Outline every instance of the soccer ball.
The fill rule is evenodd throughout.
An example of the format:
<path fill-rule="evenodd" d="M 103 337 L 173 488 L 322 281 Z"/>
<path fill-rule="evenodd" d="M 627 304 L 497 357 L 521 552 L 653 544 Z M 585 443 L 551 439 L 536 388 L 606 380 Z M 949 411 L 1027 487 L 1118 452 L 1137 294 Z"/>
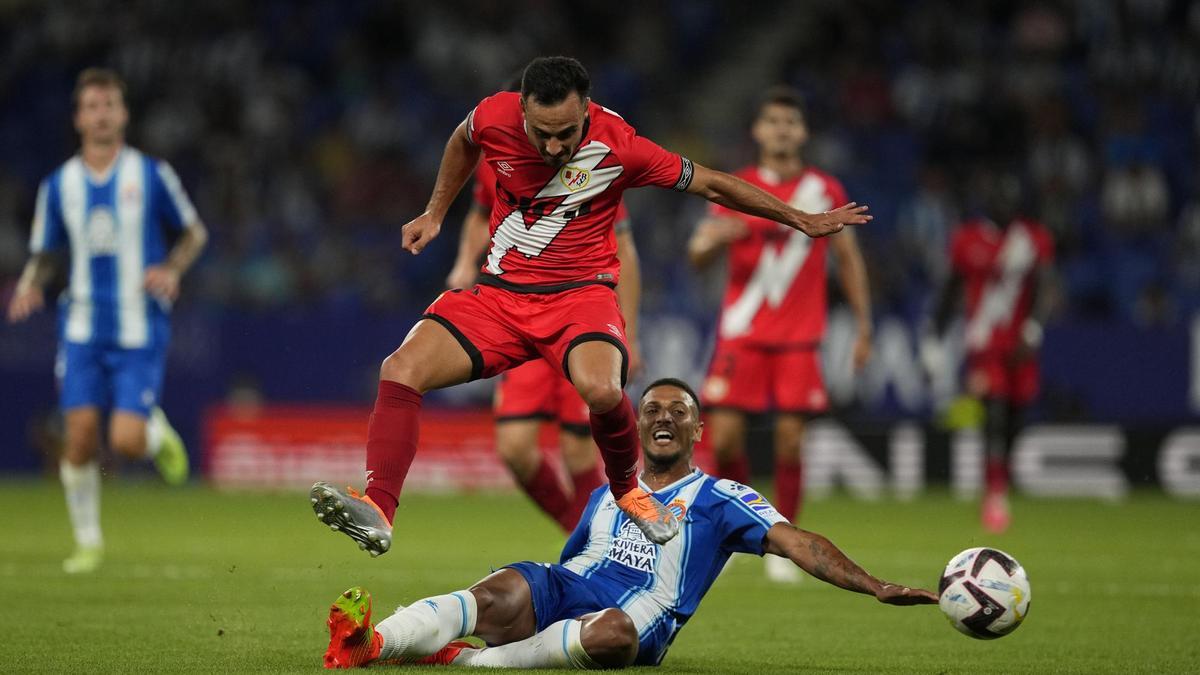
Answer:
<path fill-rule="evenodd" d="M 946 566 L 939 584 L 939 606 L 955 628 L 967 636 L 979 639 L 994 639 L 1009 634 L 1017 628 L 1028 614 L 1031 590 L 1025 571 L 1013 557 L 997 549 L 979 547 L 966 550 L 954 556 Z"/>

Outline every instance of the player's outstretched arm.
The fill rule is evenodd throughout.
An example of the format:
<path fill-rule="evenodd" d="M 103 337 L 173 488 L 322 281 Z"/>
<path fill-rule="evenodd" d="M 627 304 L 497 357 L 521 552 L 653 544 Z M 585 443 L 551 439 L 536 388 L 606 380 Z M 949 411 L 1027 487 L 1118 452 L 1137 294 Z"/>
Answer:
<path fill-rule="evenodd" d="M 826 538 L 819 534 L 803 530 L 786 523 L 777 523 L 768 530 L 764 548 L 766 552 L 788 558 L 811 575 L 826 582 L 844 589 L 860 593 L 874 595 L 880 602 L 897 605 L 934 604 L 938 602 L 937 596 L 928 590 L 907 587 L 882 581 L 869 574 L 850 559 Z"/>
<path fill-rule="evenodd" d="M 53 275 L 54 265 L 50 255 L 46 253 L 36 253 L 28 261 L 22 273 L 9 304 L 7 311 L 7 318 L 10 323 L 17 323 L 23 321 L 44 306 L 44 287 L 49 281 Z"/>
<path fill-rule="evenodd" d="M 693 178 L 686 191 L 701 196 L 719 205 L 745 213 L 769 219 L 796 229 L 812 237 L 820 237 L 840 231 L 847 225 L 863 224 L 872 220 L 872 216 L 866 214 L 868 207 L 851 202 L 841 207 L 819 214 L 810 214 L 794 208 L 770 194 L 732 175 L 695 164 Z"/>
<path fill-rule="evenodd" d="M 440 231 L 441 225 L 448 209 L 475 168 L 480 157 L 481 149 L 469 140 L 465 120 L 455 129 L 446 145 L 434 188 L 424 213 L 402 227 L 402 247 L 416 256 Z"/>

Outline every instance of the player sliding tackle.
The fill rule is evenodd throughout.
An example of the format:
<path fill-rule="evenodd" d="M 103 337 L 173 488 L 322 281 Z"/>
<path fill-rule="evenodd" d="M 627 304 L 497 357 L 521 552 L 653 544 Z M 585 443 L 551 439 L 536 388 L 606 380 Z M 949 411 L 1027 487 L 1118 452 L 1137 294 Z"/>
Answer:
<path fill-rule="evenodd" d="M 495 171 L 497 198 L 490 217 L 491 244 L 478 284 L 473 289 L 447 291 L 432 303 L 398 349 L 383 361 L 377 399 L 368 429 L 366 494 L 343 492 L 324 482 L 312 486 L 311 501 L 319 518 L 377 556 L 390 548 L 393 518 L 401 488 L 418 446 L 418 417 L 424 392 L 498 374 L 532 359 L 545 358 L 569 379 L 588 405 L 590 430 L 600 451 L 615 504 L 652 542 L 663 543 L 675 536 L 679 526 L 665 506 L 636 484 L 637 436 L 634 411 L 623 391 L 628 357 L 624 324 L 614 290 L 619 274 L 612 226 L 623 190 L 651 185 L 693 193 L 732 209 L 777 221 L 817 238 L 869 220 L 865 207 L 852 203 L 818 215 L 804 213 L 738 178 L 702 167 L 641 137 L 618 115 L 589 100 L 590 78 L 580 63 L 567 57 L 543 57 L 530 62 L 523 74 L 520 92 L 501 92 L 481 101 L 450 136 L 427 210 L 402 228 L 403 247 L 415 256 L 438 234 L 449 206 L 481 159 Z"/>
<path fill-rule="evenodd" d="M 332 606 L 329 619 L 330 643 L 324 658 L 327 668 L 347 668 L 388 661 L 518 668 L 606 668 L 660 664 L 676 634 L 689 619 L 733 552 L 781 555 L 820 580 L 895 605 L 933 604 L 938 600 L 931 591 L 880 581 L 855 564 L 825 537 L 790 526 L 769 503 L 746 485 L 709 476 L 691 466 L 693 449 L 703 430 L 695 394 L 683 381 L 662 378 L 648 386 L 639 401 L 637 425 L 645 461 L 640 484 L 666 504 L 685 530 L 684 535 L 662 545 L 647 541 L 602 487 L 593 493 L 582 520 L 563 548 L 560 564 L 519 562 L 493 573 L 468 589 L 417 601 L 373 626 L 370 595 L 358 587 L 345 592 Z M 456 639 L 472 635 L 493 646 L 480 649 Z"/>

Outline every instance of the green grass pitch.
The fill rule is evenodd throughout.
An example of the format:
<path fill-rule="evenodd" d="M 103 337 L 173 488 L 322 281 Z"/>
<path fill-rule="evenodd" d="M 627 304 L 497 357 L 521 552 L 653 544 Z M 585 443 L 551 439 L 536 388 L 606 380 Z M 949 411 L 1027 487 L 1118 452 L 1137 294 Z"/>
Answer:
<path fill-rule="evenodd" d="M 562 538 L 551 524 L 517 495 L 426 496 L 410 493 L 402 501 L 395 549 L 375 560 L 316 523 L 304 494 L 222 493 L 199 487 L 178 490 L 130 481 L 107 481 L 103 501 L 108 557 L 102 570 L 91 577 L 67 578 L 58 567 L 71 545 L 61 490 L 54 481 L 0 482 L 0 508 L 4 524 L 0 545 L 0 672 L 318 672 L 326 639 L 324 621 L 329 603 L 347 586 L 364 585 L 375 595 L 377 616 L 417 598 L 462 588 L 504 563 L 523 559 L 555 560 Z M 658 670 L 665 673 L 794 672 L 871 673 L 1200 672 L 1200 505 L 1139 494 L 1124 503 L 1016 500 L 1014 529 L 1003 536 L 983 536 L 976 522 L 974 505 L 935 495 L 913 502 L 860 502 L 840 497 L 808 504 L 802 525 L 827 535 L 871 572 L 895 582 L 932 587 L 950 555 L 973 545 L 993 545 L 1021 560 L 1031 579 L 1033 598 L 1029 618 L 1015 634 L 993 642 L 972 641 L 953 630 L 935 607 L 896 608 L 807 579 L 797 587 L 775 587 L 763 579 L 761 561 L 743 556 L 719 579 Z"/>

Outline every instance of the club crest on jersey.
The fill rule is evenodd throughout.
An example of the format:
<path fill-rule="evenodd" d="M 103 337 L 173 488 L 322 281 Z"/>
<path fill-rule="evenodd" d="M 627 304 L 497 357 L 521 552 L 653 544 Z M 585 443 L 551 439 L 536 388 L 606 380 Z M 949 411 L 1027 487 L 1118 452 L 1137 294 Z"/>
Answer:
<path fill-rule="evenodd" d="M 687 506 L 685 501 L 681 499 L 676 499 L 669 504 L 667 508 L 677 520 L 683 521 L 687 511 Z"/>
<path fill-rule="evenodd" d="M 586 187 L 590 180 L 590 173 L 588 170 L 568 165 L 561 170 L 559 176 L 561 182 L 570 192 L 576 192 Z"/>

